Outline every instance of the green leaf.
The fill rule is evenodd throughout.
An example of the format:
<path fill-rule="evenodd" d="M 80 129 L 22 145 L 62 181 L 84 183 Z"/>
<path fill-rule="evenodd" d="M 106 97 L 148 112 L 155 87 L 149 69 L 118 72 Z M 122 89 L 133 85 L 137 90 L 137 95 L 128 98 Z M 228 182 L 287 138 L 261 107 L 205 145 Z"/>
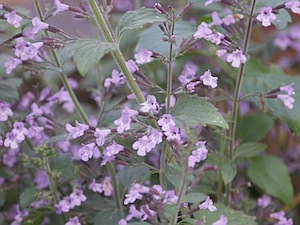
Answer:
<path fill-rule="evenodd" d="M 135 51 L 139 50 L 140 48 L 144 48 L 160 53 L 165 56 L 169 55 L 169 43 L 163 41 L 164 36 L 165 37 L 163 33 L 157 25 L 152 25 L 154 26 L 149 27 L 139 34 L 139 39 Z M 176 42 L 177 44 L 173 46 L 173 52 L 176 52 L 178 49 L 178 47 L 184 38 L 186 39 L 190 37 L 196 32 L 197 28 L 196 26 L 184 21 L 178 21 L 180 22 L 176 22 L 175 26 Z"/>
<path fill-rule="evenodd" d="M 121 169 L 117 175 L 119 182 L 120 191 L 121 195 L 124 195 L 134 182 L 135 183 L 142 183 L 148 180 L 149 174 L 149 170 L 148 168 L 143 166 L 139 166 L 139 167 L 130 168 L 128 167 Z"/>
<path fill-rule="evenodd" d="M 221 172 L 223 181 L 225 185 L 229 184 L 234 178 L 235 177 L 237 172 L 237 168 L 234 162 L 225 161 L 222 165 L 222 169 Z"/>
<path fill-rule="evenodd" d="M 51 169 L 56 172 L 60 174 L 60 177 L 70 180 L 75 178 L 74 167 L 73 161 L 72 160 L 70 154 L 62 154 L 57 157 L 53 159 L 50 161 Z"/>
<path fill-rule="evenodd" d="M 131 223 L 128 223 L 128 225 L 151 225 L 149 223 L 145 222 L 135 222 Z"/>
<path fill-rule="evenodd" d="M 196 126 L 200 124 L 207 125 L 214 125 L 223 128 L 228 129 L 229 127 L 228 123 L 218 111 L 212 104 L 208 102 L 206 98 L 200 97 L 194 95 L 190 95 L 182 94 L 177 100 L 172 112 L 175 120 L 178 126 L 187 126 L 192 127 Z"/>
<path fill-rule="evenodd" d="M 103 225 L 114 224 L 118 224 L 118 221 L 122 218 L 122 214 L 121 212 L 116 210 L 113 208 L 111 209 L 107 209 L 100 212 L 96 214 L 96 215 L 93 219 L 93 224 L 96 225 Z"/>
<path fill-rule="evenodd" d="M 2 80 L 0 83 L 0 100 L 9 103 L 19 98 L 18 89 L 22 82 L 22 80 L 15 78 L 10 78 L 6 80 Z"/>
<path fill-rule="evenodd" d="M 180 225 L 193 225 L 197 224 L 197 221 L 199 220 L 189 218 L 185 218 L 187 219 L 184 219 L 177 224 Z"/>
<path fill-rule="evenodd" d="M 276 158 L 272 156 L 266 157 L 257 157 L 249 158 L 248 163 L 248 168 L 247 173 L 250 180 L 256 185 L 268 194 L 272 196 L 276 197 L 286 204 L 290 204 L 293 200 L 293 188 L 289 174 L 286 166 L 283 162 Z"/>
<path fill-rule="evenodd" d="M 237 138 L 242 139 L 244 143 L 245 142 L 249 142 L 258 141 L 262 139 L 265 135 L 271 128 L 274 122 L 274 117 L 266 113 L 258 113 L 254 115 L 250 115 L 243 117 L 238 121 L 236 134 Z"/>
<path fill-rule="evenodd" d="M 202 193 L 194 192 L 190 193 L 189 193 L 186 195 L 185 196 L 183 200 L 183 202 L 192 203 L 198 203 L 204 201 L 206 198 L 208 196 Z"/>
<path fill-rule="evenodd" d="M 196 219 L 198 219 L 202 220 L 202 225 L 210 225 L 216 221 L 220 219 L 220 217 L 222 214 L 227 217 L 228 221 L 227 225 L 257 225 L 256 221 L 255 223 L 255 218 L 247 215 L 241 211 L 237 211 L 232 209 L 231 208 L 219 203 L 214 205 L 217 207 L 217 210 L 213 212 L 207 212 L 207 210 L 202 210 L 195 213 L 194 214 Z"/>
<path fill-rule="evenodd" d="M 287 28 L 288 23 L 292 22 L 292 20 L 291 16 L 286 9 L 280 9 L 278 13 L 277 15 L 276 13 L 276 19 L 272 22 L 277 28 L 277 29 L 281 30 L 285 28 L 286 26 Z"/>
<path fill-rule="evenodd" d="M 235 153 L 234 159 L 238 158 L 247 157 L 253 157 L 258 155 L 264 151 L 267 147 L 267 145 L 262 143 L 252 142 L 247 142 L 249 143 L 244 143 L 240 145 L 240 146 L 236 148 Z"/>
<path fill-rule="evenodd" d="M 276 99 L 264 99 L 266 112 L 267 111 L 286 122 L 292 132 L 297 135 L 300 135 L 300 86 L 296 84 L 300 84 L 300 77 L 292 77 L 285 75 L 283 71 L 279 67 L 264 68 L 263 73 L 256 69 L 263 66 L 257 61 L 247 64 L 246 71 L 246 75 L 243 84 L 242 88 L 242 92 L 246 95 L 256 93 L 266 93 L 279 87 L 285 85 L 295 82 L 295 95 L 293 96 L 295 100 L 294 107 L 293 109 L 288 109 L 280 100 Z M 261 107 L 261 103 L 258 97 L 252 97 L 250 100 L 252 101 L 260 107 Z M 264 72 L 267 70 L 269 72 Z M 258 65 L 257 67 L 254 65 Z"/>
<path fill-rule="evenodd" d="M 37 200 L 38 200 L 36 196 L 37 192 L 38 194 L 38 189 L 34 188 L 28 188 L 21 194 L 20 199 L 20 203 L 19 203 L 21 208 L 24 208 L 28 206 L 33 202 Z"/>
<path fill-rule="evenodd" d="M 2 190 L 0 190 L 0 207 L 2 207 L 4 205 L 5 201 L 5 192 Z"/>
<path fill-rule="evenodd" d="M 127 30 L 132 30 L 141 28 L 146 24 L 148 23 L 161 22 L 165 21 L 166 19 L 158 14 L 154 9 L 148 8 L 140 8 L 140 9 L 133 11 L 127 11 L 120 19 L 117 25 L 116 29 L 116 33 L 119 38 L 123 32 Z"/>
<path fill-rule="evenodd" d="M 91 68 L 93 66 L 98 63 L 103 56 L 109 52 L 115 50 L 115 45 L 111 43 L 105 42 L 100 41 L 95 39 L 80 39 L 74 43 L 74 49 L 75 49 L 73 58 L 80 74 L 83 76 L 85 76 Z"/>
<path fill-rule="evenodd" d="M 173 162 L 172 164 L 171 162 L 165 170 L 165 175 L 167 179 L 175 188 L 179 188 L 181 184 L 180 174 L 181 170 L 181 168 L 178 163 Z"/>
<path fill-rule="evenodd" d="M 163 208 L 163 213 L 165 217 L 170 218 L 174 216 L 177 212 L 177 205 L 168 205 Z"/>

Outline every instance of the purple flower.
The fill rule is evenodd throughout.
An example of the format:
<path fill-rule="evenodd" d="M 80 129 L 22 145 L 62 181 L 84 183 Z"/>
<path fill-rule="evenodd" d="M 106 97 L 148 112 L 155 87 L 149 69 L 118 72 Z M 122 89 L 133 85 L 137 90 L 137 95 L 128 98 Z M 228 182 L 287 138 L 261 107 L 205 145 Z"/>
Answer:
<path fill-rule="evenodd" d="M 12 25 L 16 28 L 19 28 L 21 25 L 22 17 L 18 15 L 17 16 L 16 10 L 14 10 L 9 13 L 4 14 L 4 18 L 6 18 L 8 23 Z"/>
<path fill-rule="evenodd" d="M 16 68 L 18 65 L 22 64 L 22 60 L 21 60 L 17 58 L 15 58 L 11 56 L 9 56 L 7 60 L 4 64 L 4 65 L 6 69 L 6 74 L 11 74 L 12 70 Z"/>
<path fill-rule="evenodd" d="M 121 117 L 118 119 L 114 121 L 114 124 L 118 126 L 117 128 L 117 132 L 121 134 L 122 133 L 130 129 L 130 125 L 132 121 L 131 117 L 138 115 L 138 112 L 129 108 L 126 105 L 125 109 L 122 110 Z"/>
<path fill-rule="evenodd" d="M 196 86 L 200 84 L 202 82 L 198 81 L 194 81 L 196 82 L 191 82 L 186 85 L 187 90 L 192 93 L 196 91 L 195 90 Z"/>
<path fill-rule="evenodd" d="M 201 77 L 200 75 L 200 80 L 202 81 L 205 86 L 211 86 L 209 87 L 215 88 L 217 87 L 217 83 L 218 77 L 213 77 L 211 74 L 210 70 L 207 70 Z"/>
<path fill-rule="evenodd" d="M 241 50 L 237 49 L 236 50 L 227 56 L 227 62 L 231 63 L 232 66 L 237 68 L 241 66 L 240 65 L 245 63 L 246 61 L 246 57 Z"/>
<path fill-rule="evenodd" d="M 176 204 L 178 200 L 178 196 L 176 194 L 174 190 L 170 190 L 165 192 L 165 197 L 163 201 L 163 203 L 168 205 L 172 205 Z"/>
<path fill-rule="evenodd" d="M 76 206 L 74 204 L 73 206 L 72 198 L 71 200 L 70 196 L 65 196 L 59 203 L 55 205 L 55 207 L 57 214 L 61 214 L 63 212 L 68 212 Z"/>
<path fill-rule="evenodd" d="M 291 9 L 292 12 L 300 15 L 300 2 L 297 0 L 293 0 L 285 3 L 285 8 Z"/>
<path fill-rule="evenodd" d="M 156 114 L 158 113 L 159 105 L 156 100 L 155 96 L 151 95 L 149 95 L 148 94 L 147 99 L 145 102 L 141 103 L 141 111 L 144 112 L 153 112 L 151 113 Z"/>
<path fill-rule="evenodd" d="M 28 130 L 24 127 L 24 123 L 22 122 L 20 122 L 16 121 L 13 126 L 14 127 L 12 131 L 16 136 L 16 139 L 19 143 L 23 141 L 24 139 L 25 141 L 25 136 L 28 135 Z"/>
<path fill-rule="evenodd" d="M 227 50 L 225 49 L 220 49 L 216 51 L 216 55 L 219 57 L 221 57 L 227 53 Z"/>
<path fill-rule="evenodd" d="M 37 34 L 39 31 L 44 30 L 49 28 L 49 24 L 46 23 L 41 21 L 39 17 L 34 17 L 31 21 L 33 26 L 34 26 L 32 30 L 33 35 L 34 34 Z"/>
<path fill-rule="evenodd" d="M 197 70 L 198 70 L 198 66 L 190 62 L 186 63 L 183 70 L 181 74 L 178 78 L 178 80 L 182 83 L 180 84 L 184 85 L 188 83 L 194 79 L 195 79 Z"/>
<path fill-rule="evenodd" d="M 35 43 L 25 42 L 23 38 L 18 38 L 17 41 L 17 43 L 15 47 L 15 55 L 21 59 L 23 61 L 30 60 L 28 59 L 33 59 L 37 57 L 38 50 L 43 46 L 43 42 L 39 42 Z"/>
<path fill-rule="evenodd" d="M 118 225 L 127 225 L 127 221 L 124 219 L 122 219 L 118 221 Z"/>
<path fill-rule="evenodd" d="M 125 196 L 124 204 L 127 205 L 130 203 L 134 203 L 137 199 L 142 199 L 142 194 L 145 193 L 149 193 L 150 189 L 150 188 L 147 187 L 136 183 L 130 188 L 129 192 Z"/>
<path fill-rule="evenodd" d="M 11 109 L 10 108 L 9 104 L 5 102 L 0 101 L 0 121 L 2 121 L 3 122 L 8 120 L 8 117 L 13 115 L 13 113 Z"/>
<path fill-rule="evenodd" d="M 91 143 L 87 144 L 82 144 L 82 146 L 79 150 L 79 155 L 80 153 L 81 159 L 82 161 L 86 162 L 93 157 L 95 147 L 95 143 Z"/>
<path fill-rule="evenodd" d="M 276 15 L 272 12 L 272 7 L 270 6 L 266 6 L 268 7 L 262 7 L 260 10 L 260 14 L 255 18 L 259 21 L 262 22 L 262 26 L 267 27 L 271 25 L 271 22 L 275 20 L 276 19 Z"/>
<path fill-rule="evenodd" d="M 287 219 L 285 216 L 285 215 L 284 211 L 279 211 L 281 212 L 271 213 L 270 216 L 271 218 L 279 220 L 278 221 L 278 222 L 273 225 L 293 225 L 293 220 L 291 219 Z"/>
<path fill-rule="evenodd" d="M 79 219 L 76 215 L 75 217 L 69 218 L 68 222 L 64 225 L 81 225 L 80 221 L 79 223 Z"/>
<path fill-rule="evenodd" d="M 78 189 L 76 189 L 70 194 L 70 198 L 72 202 L 72 206 L 73 204 L 75 208 L 75 206 L 80 206 L 83 201 L 84 203 L 87 199 L 85 195 L 84 195 L 82 190 Z"/>
<path fill-rule="evenodd" d="M 126 81 L 124 77 L 123 73 L 120 72 L 116 70 L 113 70 L 112 72 L 112 76 L 110 79 L 110 77 L 105 79 L 104 83 L 104 87 L 108 88 L 112 86 L 112 85 L 116 86 L 116 87 L 121 85 L 125 83 Z"/>
<path fill-rule="evenodd" d="M 98 146 L 102 146 L 105 142 L 105 137 L 111 133 L 111 130 L 109 129 L 102 129 L 96 128 L 94 134 L 94 135 L 96 138 L 96 143 Z"/>
<path fill-rule="evenodd" d="M 152 150 L 152 146 L 149 143 L 149 141 L 148 136 L 144 135 L 145 136 L 140 137 L 137 141 L 133 143 L 132 148 L 136 150 L 137 150 L 137 154 L 140 156 L 144 156 Z"/>
<path fill-rule="evenodd" d="M 206 200 L 202 203 L 199 205 L 199 209 L 202 210 L 208 209 L 210 212 L 216 211 L 218 209 L 213 205 L 213 201 L 209 198 L 211 197 L 207 196 Z"/>
<path fill-rule="evenodd" d="M 103 192 L 102 188 L 102 184 L 101 183 L 97 183 L 95 179 L 93 179 L 92 183 L 89 184 L 88 189 L 94 192 L 102 193 Z"/>
<path fill-rule="evenodd" d="M 206 38 L 214 32 L 211 30 L 206 22 L 202 22 L 198 27 L 196 33 L 193 35 L 194 39 L 198 39 L 203 38 L 208 39 Z"/>
<path fill-rule="evenodd" d="M 222 40 L 225 36 L 221 33 L 217 31 L 213 30 L 215 31 L 211 32 L 213 33 L 209 35 L 205 38 L 206 40 L 211 42 L 216 45 L 220 45 Z"/>
<path fill-rule="evenodd" d="M 135 61 L 131 60 L 130 60 L 126 62 L 126 65 L 128 69 L 131 73 L 133 73 L 139 70 L 139 69 L 136 64 Z"/>
<path fill-rule="evenodd" d="M 212 21 L 211 25 L 215 25 L 218 26 L 222 24 L 223 22 L 219 17 L 218 13 L 215 11 L 211 14 L 212 20 Z"/>
<path fill-rule="evenodd" d="M 40 190 L 48 187 L 49 186 L 49 182 L 47 173 L 46 172 L 42 170 L 38 170 L 35 175 L 34 182 L 38 190 L 39 188 Z"/>
<path fill-rule="evenodd" d="M 259 207 L 265 208 L 266 207 L 269 205 L 270 205 L 271 201 L 271 197 L 267 195 L 265 195 L 262 197 L 257 199 L 256 205 Z"/>
<path fill-rule="evenodd" d="M 84 132 L 88 130 L 89 128 L 89 126 L 85 124 L 82 124 L 76 121 L 74 122 L 76 123 L 75 127 L 71 126 L 68 122 L 66 125 L 66 129 L 69 133 L 68 138 L 67 136 L 67 140 L 71 137 L 75 139 L 76 138 L 83 136 Z"/>
<path fill-rule="evenodd" d="M 282 50 L 286 50 L 288 47 L 292 45 L 292 41 L 286 32 L 280 32 L 275 39 L 273 43 L 274 43 L 274 45 L 278 47 L 278 48 Z"/>
<path fill-rule="evenodd" d="M 101 164 L 101 166 L 105 165 L 107 162 L 112 161 L 113 161 L 118 153 L 124 150 L 124 146 L 117 144 L 114 140 L 113 143 L 105 148 L 103 154 L 103 160 Z"/>
<path fill-rule="evenodd" d="M 152 51 L 147 51 L 149 50 L 143 48 L 141 49 L 140 49 L 138 53 L 134 55 L 135 59 L 136 59 L 136 63 L 140 64 L 144 64 L 148 63 L 152 61 L 152 53 L 153 55 Z"/>
<path fill-rule="evenodd" d="M 174 126 L 170 126 L 168 130 L 164 132 L 165 136 L 166 136 L 168 141 L 180 141 L 181 139 L 180 132 L 179 128 L 178 128 Z"/>
<path fill-rule="evenodd" d="M 113 187 L 111 182 L 111 178 L 108 176 L 107 176 L 103 179 L 102 184 L 102 188 L 105 196 L 111 196 L 113 192 Z"/>
<path fill-rule="evenodd" d="M 12 149 L 17 149 L 18 147 L 18 143 L 19 143 L 17 139 L 16 134 L 13 133 L 13 132 L 10 132 L 6 133 L 6 138 L 4 142 L 4 146 L 6 147 L 10 147 Z"/>
<path fill-rule="evenodd" d="M 219 220 L 218 220 L 211 224 L 214 225 L 227 225 L 228 221 L 227 217 L 226 217 L 223 215 L 221 215 Z"/>
<path fill-rule="evenodd" d="M 225 16 L 222 20 L 225 25 L 229 26 L 230 24 L 234 24 L 235 22 L 235 20 L 232 14 L 228 14 L 230 15 Z"/>
<path fill-rule="evenodd" d="M 285 106 L 290 109 L 293 109 L 293 105 L 295 101 L 295 99 L 294 98 L 287 94 L 279 94 L 278 93 L 277 98 L 282 101 Z"/>
<path fill-rule="evenodd" d="M 213 3 L 214 2 L 220 2 L 222 0 L 207 0 L 205 4 L 205 6 L 206 6 Z"/>
<path fill-rule="evenodd" d="M 2 163 L 7 166 L 11 168 L 12 167 L 13 167 L 17 160 L 18 152 L 19 154 L 19 149 L 10 149 L 5 153 L 3 155 L 3 159 Z"/>
<path fill-rule="evenodd" d="M 58 0 L 54 0 L 54 2 L 56 6 L 57 9 L 56 10 L 53 14 L 53 16 L 56 16 L 57 13 L 65 11 L 69 9 L 69 5 L 64 4 L 62 3 Z"/>
<path fill-rule="evenodd" d="M 188 158 L 188 166 L 190 167 L 194 167 L 196 163 L 200 163 L 198 162 L 203 161 L 207 158 L 207 155 L 208 151 L 205 145 L 206 142 L 204 141 L 200 141 L 196 143 L 197 149 L 192 151 L 192 153 Z"/>
<path fill-rule="evenodd" d="M 282 91 L 286 92 L 287 94 L 291 96 L 291 95 L 295 95 L 294 84 L 295 83 L 291 83 L 291 84 L 280 87 L 279 90 Z"/>

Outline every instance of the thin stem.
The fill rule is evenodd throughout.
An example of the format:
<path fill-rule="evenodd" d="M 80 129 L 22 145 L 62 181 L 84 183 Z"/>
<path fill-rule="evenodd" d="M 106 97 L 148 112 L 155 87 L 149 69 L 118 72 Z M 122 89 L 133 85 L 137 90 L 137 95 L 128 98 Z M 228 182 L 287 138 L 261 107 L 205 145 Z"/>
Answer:
<path fill-rule="evenodd" d="M 233 160 L 235 144 L 235 137 L 239 107 L 239 96 L 245 71 L 245 68 L 246 64 L 242 64 L 240 68 L 236 82 L 233 100 L 233 101 L 232 124 L 230 132 L 231 141 L 229 155 L 229 159 Z M 253 23 L 252 19 L 256 2 L 256 0 L 253 0 L 251 6 L 250 14 L 249 16 L 248 23 L 244 40 L 243 49 L 242 49 L 244 54 L 247 55 L 248 47 L 250 39 L 252 28 Z M 229 188 L 228 193 L 230 193 L 231 188 L 231 184 L 230 182 L 228 190 Z M 227 202 L 229 202 L 229 194 L 225 197 L 227 198 Z"/>
<path fill-rule="evenodd" d="M 218 196 L 219 200 L 223 201 L 223 180 L 221 171 L 222 171 L 223 158 L 220 157 L 218 160 L 219 161 L 218 166 Z M 222 132 L 220 135 L 220 153 L 221 155 L 225 155 L 225 140 L 224 135 Z"/>
<path fill-rule="evenodd" d="M 78 100 L 74 92 L 68 82 L 65 74 L 64 73 L 60 73 L 60 77 L 64 86 L 69 94 L 74 104 L 77 111 L 81 118 L 84 123 L 89 124 L 89 121 L 87 116 L 81 105 Z M 114 193 L 114 198 L 116 202 L 117 209 L 121 211 L 122 211 L 122 206 L 120 202 L 119 190 L 118 188 L 116 172 L 111 162 L 108 162 L 106 166 L 110 174 L 113 183 Z M 60 68 L 61 66 L 58 56 L 55 50 L 51 49 L 50 51 L 53 59 L 58 67 Z M 41 20 L 43 20 L 43 17 L 41 7 L 39 3 L 39 0 L 34 0 L 36 10 Z M 49 37 L 48 31 L 44 31 L 45 35 L 45 36 Z M 127 68 L 125 64 L 125 61 L 124 64 L 126 68 Z"/>

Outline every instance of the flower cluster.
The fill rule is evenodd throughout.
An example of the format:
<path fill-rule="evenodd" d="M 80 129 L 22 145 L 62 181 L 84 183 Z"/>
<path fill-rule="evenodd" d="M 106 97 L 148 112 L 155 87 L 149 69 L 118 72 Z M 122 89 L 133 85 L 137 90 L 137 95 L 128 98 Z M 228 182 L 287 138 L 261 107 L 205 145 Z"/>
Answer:
<path fill-rule="evenodd" d="M 56 213 L 59 214 L 69 212 L 69 211 L 77 206 L 79 206 L 84 202 L 87 200 L 86 196 L 84 195 L 82 190 L 80 189 L 75 189 L 69 196 L 65 196 L 59 203 L 55 205 Z"/>

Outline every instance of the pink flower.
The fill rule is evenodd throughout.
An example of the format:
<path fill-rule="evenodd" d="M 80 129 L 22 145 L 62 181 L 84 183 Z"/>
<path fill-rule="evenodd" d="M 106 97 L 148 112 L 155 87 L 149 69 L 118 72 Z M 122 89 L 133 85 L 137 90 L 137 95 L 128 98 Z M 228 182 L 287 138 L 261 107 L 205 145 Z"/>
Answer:
<path fill-rule="evenodd" d="M 12 25 L 16 28 L 19 28 L 21 25 L 22 17 L 18 15 L 17 16 L 16 10 L 14 10 L 9 13 L 4 14 L 4 18 L 6 18 L 8 23 Z"/>
<path fill-rule="evenodd" d="M 178 80 L 182 83 L 180 84 L 184 85 L 188 83 L 196 77 L 196 73 L 198 69 L 198 66 L 190 62 L 189 62 L 187 63 L 186 63 L 183 70 L 181 74 L 178 78 Z"/>
<path fill-rule="evenodd" d="M 295 95 L 294 84 L 295 83 L 291 83 L 291 84 L 280 87 L 279 90 L 282 91 L 286 92 L 287 94 L 291 96 L 291 95 Z"/>
<path fill-rule="evenodd" d="M 268 7 L 262 7 L 260 10 L 260 14 L 255 18 L 259 21 L 262 22 L 262 26 L 267 27 L 271 25 L 271 22 L 275 20 L 276 19 L 276 15 L 273 13 L 272 12 L 272 7 L 270 6 L 266 6 Z"/>
<path fill-rule="evenodd" d="M 208 150 L 207 149 L 205 145 L 206 142 L 204 141 L 200 141 L 196 143 L 197 149 L 192 151 L 192 153 L 188 158 L 188 166 L 193 168 L 194 166 L 195 168 L 195 164 L 201 162 L 199 161 L 204 161 L 207 157 Z"/>
<path fill-rule="evenodd" d="M 300 2 L 297 0 L 291 0 L 293 1 L 286 2 L 285 5 L 286 8 L 291 9 L 292 12 L 300 15 Z"/>
<path fill-rule="evenodd" d="M 140 49 L 138 53 L 134 55 L 135 59 L 136 59 L 136 63 L 140 64 L 144 64 L 148 63 L 152 61 L 152 54 L 153 54 L 152 52 L 147 50 L 148 49 L 141 48 L 143 49 Z"/>
<path fill-rule="evenodd" d="M 237 68 L 241 66 L 240 65 L 245 63 L 246 61 L 246 57 L 241 50 L 237 49 L 236 50 L 227 56 L 227 62 L 231 63 L 232 66 Z"/>
<path fill-rule="evenodd" d="M 210 70 L 207 70 L 201 77 L 200 75 L 200 79 L 203 83 L 203 85 L 208 86 L 212 87 L 210 88 L 215 88 L 217 87 L 217 83 L 218 77 L 213 77 L 211 74 Z"/>

